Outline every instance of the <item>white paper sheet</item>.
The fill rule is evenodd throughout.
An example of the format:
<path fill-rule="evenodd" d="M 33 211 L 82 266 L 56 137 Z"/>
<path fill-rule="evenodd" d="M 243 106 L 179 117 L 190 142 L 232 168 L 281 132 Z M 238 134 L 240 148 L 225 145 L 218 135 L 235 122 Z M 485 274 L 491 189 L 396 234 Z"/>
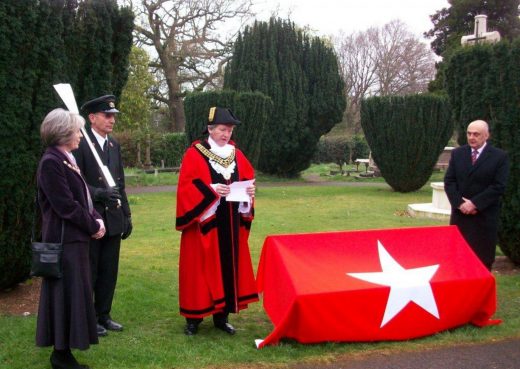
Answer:
<path fill-rule="evenodd" d="M 226 197 L 226 201 L 237 202 L 250 202 L 250 196 L 246 192 L 246 188 L 254 184 L 254 179 L 252 180 L 234 182 L 229 185 L 230 189 L 230 193 Z"/>

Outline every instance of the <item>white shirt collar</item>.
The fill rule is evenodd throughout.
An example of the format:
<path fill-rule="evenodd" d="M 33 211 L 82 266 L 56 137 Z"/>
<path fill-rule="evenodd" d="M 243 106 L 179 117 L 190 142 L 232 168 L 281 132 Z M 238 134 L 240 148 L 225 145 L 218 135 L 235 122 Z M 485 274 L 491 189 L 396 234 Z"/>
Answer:
<path fill-rule="evenodd" d="M 477 158 L 480 155 L 487 144 L 487 140 L 478 150 L 477 148 Z"/>
<path fill-rule="evenodd" d="M 103 137 L 93 129 L 92 128 L 92 133 L 93 133 L 101 149 L 103 149 L 103 147 L 106 139 L 107 141 L 108 137 L 108 136 Z"/>
<path fill-rule="evenodd" d="M 208 142 L 210 146 L 210 151 L 224 159 L 230 156 L 233 150 L 234 150 L 234 146 L 227 144 L 223 146 L 219 146 L 209 135 L 208 140 Z"/>

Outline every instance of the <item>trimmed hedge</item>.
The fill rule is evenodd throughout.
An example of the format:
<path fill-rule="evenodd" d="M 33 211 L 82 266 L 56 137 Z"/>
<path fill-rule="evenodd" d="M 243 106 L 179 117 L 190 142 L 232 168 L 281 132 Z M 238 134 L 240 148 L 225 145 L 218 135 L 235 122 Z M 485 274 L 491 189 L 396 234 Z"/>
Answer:
<path fill-rule="evenodd" d="M 290 21 L 272 17 L 268 22 L 256 22 L 251 26 L 247 26 L 235 41 L 232 59 L 226 66 L 223 87 L 239 91 L 259 91 L 271 97 L 274 107 L 261 140 L 262 147 L 258 167 L 262 172 L 285 177 L 295 177 L 309 166 L 314 155 L 320 137 L 330 131 L 335 124 L 341 121 L 346 104 L 343 81 L 338 70 L 338 61 L 333 48 L 328 40 L 309 35 Z"/>
<path fill-rule="evenodd" d="M 73 85 L 78 103 L 84 102 L 87 96 L 98 95 L 109 91 L 118 96 L 127 78 L 126 70 L 127 56 L 131 45 L 133 16 L 128 8 L 119 8 L 117 2 L 112 0 L 75 2 L 22 0 L 0 2 L 0 92 L 0 157 L 0 271 L 0 290 L 13 285 L 27 278 L 30 270 L 30 240 L 36 190 L 35 175 L 37 164 L 42 152 L 39 134 L 40 125 L 47 112 L 63 104 L 51 85 L 61 82 L 68 82 Z M 94 29 L 88 26 L 103 25 Z M 107 59 L 98 57 L 100 53 Z"/>
<path fill-rule="evenodd" d="M 363 100 L 361 107 L 361 125 L 370 148 L 372 152 L 372 156 L 386 182 L 395 190 L 399 192 L 411 192 L 420 189 L 428 180 L 439 156 L 452 134 L 453 128 L 447 98 L 433 95 L 420 95 L 373 97 Z"/>
<path fill-rule="evenodd" d="M 151 165 L 154 167 L 160 167 L 163 159 L 165 167 L 176 167 L 180 166 L 183 154 L 188 146 L 188 142 L 185 133 L 154 133 L 150 135 L 150 153 Z M 141 167 L 145 164 L 148 137 L 130 132 L 119 132 L 112 135 L 120 142 L 122 152 L 123 162 L 126 167 Z M 141 163 L 138 162 L 138 146 L 139 142 L 141 146 Z"/>

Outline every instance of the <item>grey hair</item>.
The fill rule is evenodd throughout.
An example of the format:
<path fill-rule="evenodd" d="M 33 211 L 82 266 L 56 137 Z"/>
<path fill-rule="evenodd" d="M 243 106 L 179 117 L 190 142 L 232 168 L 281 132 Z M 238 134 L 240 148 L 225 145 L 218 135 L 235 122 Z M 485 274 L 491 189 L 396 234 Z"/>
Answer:
<path fill-rule="evenodd" d="M 57 108 L 48 113 L 41 124 L 40 131 L 40 135 L 44 145 L 47 146 L 57 146 L 67 144 L 71 139 L 74 133 L 85 125 L 85 119 L 79 115 L 60 108 Z"/>

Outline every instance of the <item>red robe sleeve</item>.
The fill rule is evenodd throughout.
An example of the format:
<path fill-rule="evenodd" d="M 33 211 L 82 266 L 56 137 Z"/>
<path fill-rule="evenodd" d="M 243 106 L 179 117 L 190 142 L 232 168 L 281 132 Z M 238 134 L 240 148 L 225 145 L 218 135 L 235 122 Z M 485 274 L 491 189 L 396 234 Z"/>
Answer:
<path fill-rule="evenodd" d="M 218 194 L 211 188 L 211 176 L 206 162 L 195 147 L 191 146 L 186 152 L 183 158 L 181 166 L 177 191 L 176 229 L 181 230 L 185 229 L 195 222 L 199 222 L 201 217 L 219 198 Z"/>

